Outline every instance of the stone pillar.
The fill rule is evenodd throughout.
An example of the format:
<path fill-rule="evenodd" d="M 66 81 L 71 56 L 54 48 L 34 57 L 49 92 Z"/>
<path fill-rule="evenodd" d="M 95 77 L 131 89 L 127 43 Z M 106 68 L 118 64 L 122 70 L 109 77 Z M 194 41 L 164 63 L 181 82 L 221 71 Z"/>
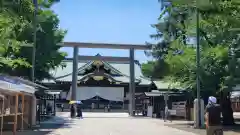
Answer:
<path fill-rule="evenodd" d="M 53 100 L 53 106 L 54 116 L 56 116 L 56 95 L 54 94 L 53 96 L 54 100 L 53 98 L 54 102 Z"/>
<path fill-rule="evenodd" d="M 132 49 L 134 48 L 130 49 L 130 76 L 129 91 L 129 107 L 130 115 L 133 116 L 135 115 L 134 111 L 135 113 L 135 69 L 134 65 L 135 67 L 134 60 L 134 49 Z"/>
<path fill-rule="evenodd" d="M 199 125 L 198 126 L 199 121 L 201 121 L 200 127 L 204 127 L 203 126 L 205 122 L 204 121 L 204 102 L 201 98 L 200 101 L 201 107 L 200 105 L 201 108 L 198 108 L 198 99 L 195 99 L 194 102 L 194 123 L 195 125 L 193 126 L 200 128 L 198 127 Z M 201 113 L 200 115 L 201 119 L 199 119 L 199 118 L 199 112 L 202 112 Z M 200 109 L 200 111 L 199 110 Z"/>
<path fill-rule="evenodd" d="M 73 67 L 72 78 L 72 93 L 71 98 L 72 100 L 76 100 L 76 96 L 77 84 L 77 78 L 78 72 L 77 74 L 78 66 L 78 47 L 74 47 L 73 63 Z"/>
<path fill-rule="evenodd" d="M 32 121 L 30 121 L 31 127 L 36 125 L 36 116 L 37 118 L 36 114 L 37 116 L 36 111 L 37 107 L 36 109 L 37 105 L 37 100 L 35 96 L 34 95 L 30 97 L 31 99 L 30 98 L 31 102 L 31 108 L 30 106 L 31 115 L 29 116 L 31 116 L 30 120 Z"/>

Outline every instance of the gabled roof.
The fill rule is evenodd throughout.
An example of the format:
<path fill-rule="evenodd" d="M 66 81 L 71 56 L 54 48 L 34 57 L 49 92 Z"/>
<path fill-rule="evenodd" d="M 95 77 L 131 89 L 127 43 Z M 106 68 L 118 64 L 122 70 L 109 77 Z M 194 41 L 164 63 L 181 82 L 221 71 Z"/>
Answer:
<path fill-rule="evenodd" d="M 125 62 L 110 62 L 102 61 L 104 65 L 105 66 L 109 68 L 116 73 L 120 74 L 120 76 L 113 76 L 114 79 L 123 83 L 129 83 L 130 79 L 130 64 Z M 55 81 L 70 82 L 72 81 L 72 76 L 73 62 L 70 60 L 65 60 L 62 62 L 66 65 L 64 68 L 60 67 L 50 72 L 55 79 Z M 138 63 L 135 63 L 135 76 L 136 82 L 141 83 L 139 84 L 146 85 L 151 84 L 151 81 L 142 77 L 143 76 L 141 70 L 141 69 Z M 94 63 L 92 62 L 94 61 L 80 61 L 78 64 L 78 71 L 84 70 L 85 69 Z M 85 76 L 80 75 L 78 75 L 78 80 L 83 79 L 81 78 Z"/>

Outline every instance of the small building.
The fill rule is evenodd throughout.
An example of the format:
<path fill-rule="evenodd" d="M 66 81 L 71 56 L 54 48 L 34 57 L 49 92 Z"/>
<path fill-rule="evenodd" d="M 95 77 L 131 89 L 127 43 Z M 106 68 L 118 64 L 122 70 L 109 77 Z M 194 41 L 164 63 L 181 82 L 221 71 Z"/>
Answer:
<path fill-rule="evenodd" d="M 162 117 L 160 113 L 164 111 L 166 105 L 167 105 L 169 109 L 174 110 L 176 111 L 176 115 L 175 113 L 174 116 L 181 117 L 187 117 L 187 106 L 188 96 L 188 92 L 184 91 L 176 91 L 176 92 L 169 90 L 163 90 L 161 91 L 157 90 L 153 90 L 150 92 L 145 92 L 146 96 L 151 98 L 151 106 L 153 106 L 153 113 L 157 115 L 158 117 Z M 177 106 L 184 106 L 183 108 L 175 107 Z"/>
<path fill-rule="evenodd" d="M 40 124 L 40 122 L 45 120 L 51 118 L 51 117 L 56 115 L 56 104 L 57 106 L 56 101 L 57 97 L 60 93 L 60 91 L 56 90 L 50 90 L 46 88 L 46 89 L 40 91 L 36 91 L 35 94 L 35 95 L 37 99 L 37 120 Z"/>
<path fill-rule="evenodd" d="M 150 92 L 145 92 L 146 96 L 149 97 L 150 97 L 151 104 L 153 107 L 153 113 L 157 114 L 158 117 L 161 117 L 160 111 L 164 111 L 166 104 L 168 105 L 168 108 L 176 111 L 176 114 L 173 116 L 182 117 L 188 117 L 187 114 L 187 104 L 189 104 L 189 95 L 187 91 L 185 91 L 181 86 L 180 88 L 180 83 L 172 83 L 162 80 L 157 80 L 153 81 L 156 86 L 157 89 Z M 185 107 L 180 110 L 176 110 L 178 109 L 181 109 L 178 107 L 177 108 L 175 107 L 180 105 L 178 104 L 180 104 Z"/>

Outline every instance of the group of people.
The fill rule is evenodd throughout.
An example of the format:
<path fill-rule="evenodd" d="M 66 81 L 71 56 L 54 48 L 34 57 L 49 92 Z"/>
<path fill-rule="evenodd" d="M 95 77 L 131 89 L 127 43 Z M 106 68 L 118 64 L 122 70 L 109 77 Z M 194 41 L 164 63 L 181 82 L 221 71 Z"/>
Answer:
<path fill-rule="evenodd" d="M 70 109 L 71 113 L 71 117 L 74 118 L 72 117 L 77 117 L 82 118 L 83 114 L 82 116 L 82 112 L 81 105 L 76 104 L 72 104 Z M 76 109 L 76 113 L 75 111 Z M 76 114 L 77 114 L 77 115 L 76 116 Z"/>

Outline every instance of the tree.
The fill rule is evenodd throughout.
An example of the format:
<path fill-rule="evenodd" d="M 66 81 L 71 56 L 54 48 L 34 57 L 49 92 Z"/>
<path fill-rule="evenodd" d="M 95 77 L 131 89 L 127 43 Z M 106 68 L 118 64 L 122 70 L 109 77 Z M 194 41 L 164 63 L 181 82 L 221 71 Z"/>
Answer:
<path fill-rule="evenodd" d="M 154 57 L 158 59 L 161 58 L 168 64 L 169 68 L 167 77 L 173 78 L 172 80 L 180 82 L 185 86 L 195 91 L 196 85 L 195 81 L 196 79 L 195 47 L 194 43 L 188 42 L 188 39 L 194 39 L 196 36 L 195 28 L 196 30 L 196 7 L 199 11 L 200 17 L 200 26 L 201 58 L 201 68 L 200 80 L 202 93 L 200 94 L 206 97 L 211 94 L 218 95 L 221 99 L 221 103 L 223 110 L 224 124 L 230 125 L 234 123 L 233 119 L 233 115 L 230 103 L 229 93 L 234 85 L 238 83 L 239 63 L 236 58 L 239 58 L 239 47 L 238 38 L 240 19 L 240 2 L 236 0 L 227 1 L 215 0 L 162 0 L 165 4 L 163 12 L 160 16 L 159 24 L 154 25 L 157 30 L 157 35 L 152 36 L 159 40 L 158 44 L 154 45 L 154 49 L 149 52 Z"/>
<path fill-rule="evenodd" d="M 10 4 L 14 7 L 15 5 L 16 7 L 16 3 L 5 3 L 1 3 L 0 12 L 0 72 L 4 72 L 7 66 L 7 68 L 15 69 L 19 67 L 30 67 L 30 65 L 26 60 L 25 58 L 18 57 L 13 54 L 19 53 L 21 45 L 23 45 L 27 44 L 25 41 L 17 40 L 18 36 L 22 33 L 22 30 L 26 28 L 29 24 L 25 19 L 20 17 L 14 13 L 11 9 L 7 8 Z"/>
<path fill-rule="evenodd" d="M 66 31 L 59 29 L 59 20 L 56 14 L 50 9 L 53 4 L 59 0 L 41 0 L 38 1 L 39 7 L 37 14 L 38 19 L 37 34 L 36 60 L 35 71 L 35 76 L 37 80 L 41 80 L 45 78 L 52 78 L 48 71 L 55 68 L 58 66 L 62 66 L 61 61 L 66 57 L 66 53 L 59 51 L 60 47 L 56 45 L 62 41 L 65 35 Z M 4 5 L 12 14 L 16 16 L 16 18 L 21 18 L 26 22 L 24 26 L 19 33 L 13 31 L 10 33 L 17 36 L 13 38 L 19 42 L 33 45 L 33 34 L 34 30 L 33 23 L 34 15 L 33 17 L 34 8 L 32 0 L 21 0 L 20 2 L 12 4 L 6 4 Z M 20 43 L 19 44 L 17 53 L 16 50 L 12 55 L 13 57 L 22 59 L 25 63 L 31 64 L 32 58 L 32 47 L 20 47 Z M 4 68 L 4 71 L 12 75 L 21 76 L 28 78 L 30 78 L 31 66 L 17 66 L 13 71 L 11 67 L 7 68 Z M 18 23 L 19 26 L 22 23 Z"/>
<path fill-rule="evenodd" d="M 168 68 L 167 68 L 168 66 L 166 62 L 162 60 L 160 61 L 148 61 L 147 63 L 143 63 L 142 66 L 142 72 L 145 77 L 152 78 L 152 79 L 159 78 L 163 78 L 164 76 L 165 75 L 166 75 Z"/>

